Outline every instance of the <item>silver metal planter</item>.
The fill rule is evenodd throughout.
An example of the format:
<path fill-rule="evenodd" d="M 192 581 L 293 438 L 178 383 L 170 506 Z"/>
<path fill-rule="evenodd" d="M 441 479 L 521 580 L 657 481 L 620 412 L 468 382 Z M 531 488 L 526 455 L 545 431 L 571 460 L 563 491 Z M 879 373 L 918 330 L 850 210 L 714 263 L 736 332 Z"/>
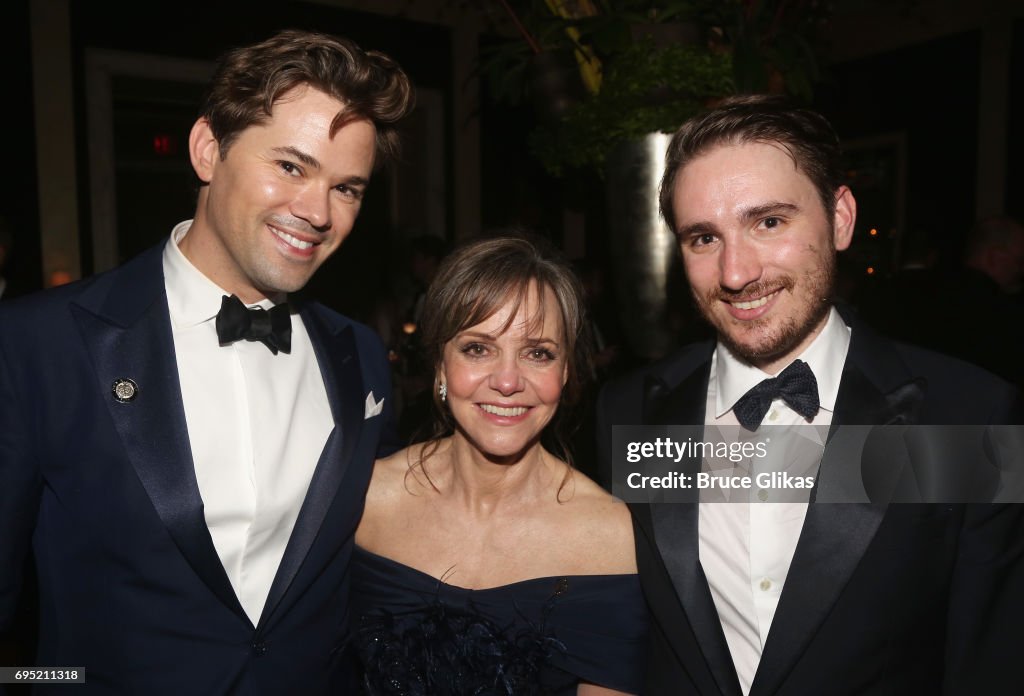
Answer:
<path fill-rule="evenodd" d="M 622 328 L 634 354 L 643 359 L 654 360 L 668 354 L 674 346 L 674 332 L 670 324 L 668 300 L 668 280 L 671 273 L 680 273 L 674 237 L 660 216 L 658 208 L 658 187 L 663 173 L 666 149 L 671 135 L 653 133 L 640 140 L 620 144 L 608 156 L 606 177 L 610 235 L 609 248 L 612 258 L 615 293 Z"/>

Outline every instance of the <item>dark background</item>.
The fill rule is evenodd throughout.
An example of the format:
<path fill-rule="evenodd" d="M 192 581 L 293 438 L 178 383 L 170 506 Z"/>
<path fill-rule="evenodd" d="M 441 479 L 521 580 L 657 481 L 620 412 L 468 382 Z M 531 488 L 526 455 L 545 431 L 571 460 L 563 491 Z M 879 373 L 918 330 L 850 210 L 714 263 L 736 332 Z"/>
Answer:
<path fill-rule="evenodd" d="M 853 153 L 876 167 L 854 182 L 862 213 L 851 263 L 858 272 L 874 262 L 881 276 L 912 255 L 934 248 L 944 263 L 952 263 L 974 218 L 981 31 L 976 28 L 825 66 L 825 77 L 816 89 L 815 106 L 830 118 L 845 141 L 857 142 L 879 136 L 900 137 L 905 145 L 905 199 L 895 201 L 886 152 Z M 294 27 L 342 34 L 392 55 L 404 66 L 417 85 L 442 91 L 446 115 L 444 148 L 449 151 L 455 122 L 451 115 L 453 84 L 452 31 L 446 26 L 304 2 L 283 2 L 254 9 L 252 4 L 184 1 L 163 7 L 121 2 L 70 2 L 82 276 L 92 272 L 87 131 L 85 127 L 84 57 L 87 46 L 212 61 L 229 46 L 257 41 L 281 28 Z M 190 216 L 195 187 L 183 149 L 200 91 L 195 85 L 146 85 L 144 80 L 120 79 L 114 82 L 117 131 L 119 244 L 126 257 L 164 238 L 173 222 Z M 533 118 L 528 108 L 492 105 L 483 84 L 480 106 L 480 230 L 516 224 L 534 226 L 559 243 L 564 242 L 563 214 L 567 209 L 584 217 L 585 254 L 598 264 L 608 264 L 603 186 L 599 175 L 564 181 L 549 177 L 530 155 L 526 142 Z M 12 0 L 3 10 L 7 30 L 1 53 L 7 73 L 10 162 L 1 213 L 15 232 L 15 248 L 6 273 L 16 294 L 39 289 L 45 284 L 41 264 L 28 0 Z M 352 237 L 317 277 L 312 290 L 341 310 L 365 319 L 371 307 L 367 299 L 385 280 L 380 268 L 394 262 L 401 245 L 388 217 L 388 178 L 377 177 Z M 1024 91 L 1013 86 L 1024 84 L 1024 19 L 1014 21 L 1010 77 L 1005 212 L 1024 216 Z M 445 163 L 446 230 L 422 230 L 451 239 L 454 213 L 452 157 Z M 173 151 L 158 162 L 150 146 L 153 132 L 170 134 Z M 903 228 L 894 230 L 895 207 L 902 204 Z M 479 3 L 454 3 L 468 12 L 479 12 Z M 873 226 L 881 232 L 873 239 L 864 234 Z"/>
<path fill-rule="evenodd" d="M 877 282 L 910 258 L 934 248 L 942 264 L 953 266 L 975 217 L 982 30 L 972 26 L 849 59 L 828 62 L 814 101 L 850 146 L 852 179 L 861 210 L 854 244 L 844 264 L 851 297 L 862 286 Z M 269 4 L 185 0 L 155 4 L 70 1 L 76 161 L 82 276 L 93 272 L 84 60 L 88 47 L 212 61 L 227 48 L 257 41 L 285 27 L 341 34 L 395 57 L 418 86 L 440 91 L 445 112 L 444 153 L 445 229 L 394 230 L 389 209 L 391 179 L 376 177 L 353 234 L 315 279 L 309 291 L 345 313 L 366 320 L 400 264 L 404 235 L 428 231 L 454 241 L 455 189 L 452 141 L 461 123 L 452 116 L 454 95 L 465 86 L 454 84 L 453 31 L 448 26 L 294 0 Z M 165 238 L 174 222 L 191 216 L 196 186 L 183 148 L 198 105 L 199 91 L 194 84 L 154 83 L 126 78 L 114 81 L 120 251 L 125 258 Z M 526 140 L 534 117 L 527 107 L 498 106 L 488 101 L 485 84 L 477 111 L 480 125 L 480 215 L 477 231 L 525 223 L 561 244 L 581 246 L 566 227 L 566 210 L 583 220 L 583 252 L 597 267 L 609 267 L 604 184 L 597 173 L 567 181 L 550 178 L 530 155 Z M 14 249 L 5 271 L 12 296 L 44 287 L 41 246 L 29 0 L 6 0 L 0 14 L 5 30 L 0 55 L 5 71 L 6 170 L 0 214 L 14 233 Z M 1019 10 L 1013 23 L 1009 67 L 1005 213 L 1024 218 L 1024 12 Z M 892 147 L 863 145 L 878 140 L 903 144 L 905 197 L 900 200 L 898 160 Z M 20 632 L 23 650 L 31 650 L 33 618 L 29 600 Z M 487 2 L 437 2 L 476 13 Z M 166 154 L 153 151 L 153 135 L 167 135 Z M 0 664 L 16 664 L 10 653 L 0 653 Z M 907 0 L 900 5 L 911 10 L 926 3 Z M 412 157 L 398 166 L 416 167 Z"/>

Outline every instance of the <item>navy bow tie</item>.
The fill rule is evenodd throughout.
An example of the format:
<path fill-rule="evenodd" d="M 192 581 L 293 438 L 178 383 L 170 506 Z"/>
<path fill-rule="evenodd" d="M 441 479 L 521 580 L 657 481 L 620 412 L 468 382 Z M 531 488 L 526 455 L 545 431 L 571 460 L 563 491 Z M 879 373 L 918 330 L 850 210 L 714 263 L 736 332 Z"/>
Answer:
<path fill-rule="evenodd" d="M 247 308 L 237 296 L 223 296 L 221 308 L 216 317 L 216 327 L 218 339 L 221 345 L 227 345 L 239 340 L 260 341 L 275 355 L 279 352 L 290 353 L 291 325 L 290 309 L 287 303 L 279 304 L 268 311 L 260 307 Z"/>
<path fill-rule="evenodd" d="M 750 431 L 756 431 L 775 398 L 781 398 L 796 412 L 806 419 L 811 419 L 816 415 L 820 407 L 816 378 L 807 363 L 797 359 L 774 378 L 765 379 L 750 390 L 736 402 L 733 411 L 742 427 Z"/>

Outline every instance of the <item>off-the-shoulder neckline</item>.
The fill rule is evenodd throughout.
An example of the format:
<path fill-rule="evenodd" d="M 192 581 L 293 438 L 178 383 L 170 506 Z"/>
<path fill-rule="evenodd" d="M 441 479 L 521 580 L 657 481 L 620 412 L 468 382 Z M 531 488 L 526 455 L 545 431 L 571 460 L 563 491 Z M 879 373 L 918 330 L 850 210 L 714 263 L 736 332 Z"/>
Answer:
<path fill-rule="evenodd" d="M 595 582 L 615 582 L 627 579 L 637 579 L 638 575 L 634 573 L 613 574 L 559 575 L 546 576 L 526 579 L 506 584 L 481 588 L 468 588 L 452 584 L 431 574 L 400 562 L 391 558 L 368 550 L 358 545 L 354 545 L 356 552 L 382 563 L 402 571 L 412 574 L 437 586 L 442 586 L 450 590 L 469 593 L 485 593 L 535 585 L 556 584 L 560 581 L 565 580 L 571 585 L 572 581 Z"/>

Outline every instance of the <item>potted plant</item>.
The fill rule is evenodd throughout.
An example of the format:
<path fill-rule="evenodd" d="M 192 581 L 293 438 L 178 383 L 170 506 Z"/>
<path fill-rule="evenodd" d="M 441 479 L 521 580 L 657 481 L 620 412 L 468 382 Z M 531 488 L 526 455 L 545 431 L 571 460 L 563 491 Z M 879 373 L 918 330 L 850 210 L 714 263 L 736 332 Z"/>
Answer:
<path fill-rule="evenodd" d="M 608 184 L 609 251 L 616 260 L 615 285 L 620 317 L 634 353 L 653 360 L 671 350 L 673 341 L 667 296 L 668 280 L 677 262 L 673 238 L 659 218 L 655 205 L 667 137 L 684 121 L 725 96 L 739 92 L 787 91 L 807 99 L 818 70 L 812 45 L 829 8 L 814 0 L 498 0 L 515 27 L 515 36 L 494 44 L 485 52 L 481 67 L 494 99 L 512 103 L 531 100 L 537 117 L 528 138 L 531 152 L 553 176 L 562 177 L 590 169 L 599 171 Z"/>
<path fill-rule="evenodd" d="M 788 92 L 799 98 L 810 99 L 812 84 L 819 76 L 814 44 L 828 18 L 829 5 L 817 0 L 498 0 L 516 29 L 516 35 L 487 48 L 481 67 L 495 101 L 515 103 L 525 98 L 533 101 L 538 118 L 530 138 L 531 151 L 553 175 L 562 176 L 580 167 L 602 167 L 609 153 L 621 142 L 641 138 L 652 132 L 669 132 L 712 101 L 733 93 Z"/>

